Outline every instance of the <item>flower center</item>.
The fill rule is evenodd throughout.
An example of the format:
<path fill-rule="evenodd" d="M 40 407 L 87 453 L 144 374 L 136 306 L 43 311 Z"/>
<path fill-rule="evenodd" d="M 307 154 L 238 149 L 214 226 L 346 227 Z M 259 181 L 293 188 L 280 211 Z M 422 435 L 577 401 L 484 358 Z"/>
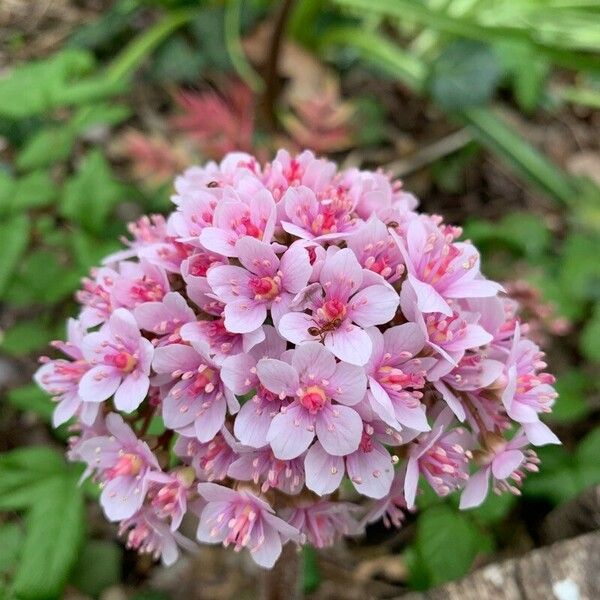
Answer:
<path fill-rule="evenodd" d="M 373 449 L 373 445 L 372 438 L 367 433 L 363 431 L 359 447 L 362 452 L 368 453 L 372 451 Z"/>
<path fill-rule="evenodd" d="M 107 357 L 107 362 L 111 363 L 117 368 L 123 372 L 127 374 L 132 372 L 135 368 L 137 364 L 137 359 L 131 354 L 125 351 L 122 351 L 114 355 Z"/>
<path fill-rule="evenodd" d="M 213 381 L 215 373 L 212 369 L 206 367 L 203 369 L 199 370 L 195 377 L 192 385 L 193 391 L 199 393 L 203 391 L 207 393 L 211 393 L 215 387 Z"/>
<path fill-rule="evenodd" d="M 138 455 L 131 453 L 124 453 L 119 458 L 115 466 L 107 470 L 106 473 L 107 478 L 111 480 L 120 476 L 130 476 L 135 477 L 141 472 L 143 465 L 143 461 Z"/>
<path fill-rule="evenodd" d="M 319 386 L 310 386 L 303 392 L 300 398 L 300 404 L 312 414 L 314 414 L 322 410 L 327 400 L 325 393 Z"/>
<path fill-rule="evenodd" d="M 250 288 L 254 294 L 256 300 L 271 300 L 279 294 L 279 286 L 274 278 L 266 276 L 261 278 L 255 277 L 250 280 L 249 284 Z"/>
<path fill-rule="evenodd" d="M 343 319 L 345 316 L 347 311 L 345 303 L 338 299 L 330 299 L 323 304 L 322 309 L 324 314 L 329 321 L 333 321 L 337 319 Z"/>

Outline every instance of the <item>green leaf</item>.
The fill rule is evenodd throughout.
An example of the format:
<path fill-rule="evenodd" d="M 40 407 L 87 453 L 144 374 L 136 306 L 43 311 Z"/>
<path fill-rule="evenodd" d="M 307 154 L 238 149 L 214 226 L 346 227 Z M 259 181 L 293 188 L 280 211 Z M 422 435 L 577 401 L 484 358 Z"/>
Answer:
<path fill-rule="evenodd" d="M 475 557 L 484 546 L 486 541 L 477 528 L 466 514 L 458 511 L 446 505 L 438 505 L 430 508 L 421 514 L 417 523 L 416 548 L 434 585 L 458 578 L 467 573 Z"/>
<path fill-rule="evenodd" d="M 587 375 L 579 371 L 572 370 L 559 376 L 555 386 L 559 395 L 557 400 L 553 407 L 552 412 L 547 415 L 548 420 L 564 423 L 574 422 L 583 418 L 592 410 L 586 401 L 587 396 L 590 391 L 590 383 Z"/>
<path fill-rule="evenodd" d="M 206 61 L 203 55 L 199 53 L 197 48 L 192 48 L 190 44 L 181 36 L 175 36 L 167 41 L 159 51 L 153 63 L 152 74 L 154 78 L 161 82 L 194 83 L 198 81 Z"/>
<path fill-rule="evenodd" d="M 469 511 L 469 515 L 478 522 L 486 525 L 496 523 L 506 518 L 517 502 L 516 496 L 508 493 L 500 495 L 489 494 L 484 503 L 478 507 Z"/>
<path fill-rule="evenodd" d="M 494 95 L 502 74 L 502 70 L 499 62 L 493 51 L 488 45 L 469 40 L 456 40 L 447 46 L 433 63 L 429 77 L 428 86 L 432 99 L 444 109 L 451 111 L 487 103 Z"/>
<path fill-rule="evenodd" d="M 581 441 L 577 449 L 576 454 L 577 461 L 581 465 L 588 465 L 596 468 L 600 473 L 600 464 L 598 463 L 600 456 L 600 428 L 596 428 Z"/>
<path fill-rule="evenodd" d="M 50 126 L 39 131 L 29 138 L 17 155 L 15 163 L 18 168 L 25 171 L 49 166 L 55 163 L 67 160 L 71 153 L 75 139 L 75 135 L 72 129 L 68 126 Z"/>
<path fill-rule="evenodd" d="M 29 243 L 29 237 L 30 227 L 28 218 L 24 215 L 18 215 L 0 223 L 0 256 L 2 257 L 0 261 L 0 299 L 2 297 L 11 277 L 27 247 Z"/>
<path fill-rule="evenodd" d="M 62 92 L 72 84 L 72 80 L 89 72 L 93 66 L 93 58 L 90 53 L 69 49 L 56 54 L 47 59 L 30 62 L 14 69 L 6 76 L 0 79 L 0 116 L 12 119 L 19 119 L 44 113 L 48 110 L 57 106 L 55 99 L 60 97 Z"/>
<path fill-rule="evenodd" d="M 10 355 L 19 357 L 24 356 L 34 351 L 39 350 L 47 346 L 50 341 L 56 337 L 54 328 L 52 328 L 44 316 L 32 319 L 20 321 L 5 331 L 0 344 L 0 349 Z"/>
<path fill-rule="evenodd" d="M 52 203 L 55 199 L 57 195 L 57 189 L 48 172 L 42 171 L 36 171 L 25 176 L 15 180 L 4 174 L 0 174 L 0 210 L 3 215 L 46 206 Z"/>
<path fill-rule="evenodd" d="M 305 594 L 309 594 L 317 590 L 321 582 L 321 574 L 319 570 L 317 554 L 315 549 L 308 545 L 302 546 L 302 588 Z"/>
<path fill-rule="evenodd" d="M 88 540 L 83 547 L 74 570 L 70 579 L 70 583 L 86 594 L 97 597 L 107 588 L 120 582 L 121 578 L 121 565 L 123 553 L 120 546 L 113 542 L 101 540 Z"/>
<path fill-rule="evenodd" d="M 586 324 L 580 338 L 580 349 L 587 359 L 595 363 L 600 363 L 600 305 L 596 305 L 593 316 Z"/>
<path fill-rule="evenodd" d="M 117 125 L 129 118 L 132 113 L 131 108 L 123 104 L 107 103 L 96 103 L 86 107 L 86 110 L 78 112 L 73 118 L 71 122 L 72 128 L 78 132 L 84 132 L 89 129 L 100 125 L 107 126 L 112 126 Z"/>
<path fill-rule="evenodd" d="M 10 404 L 19 410 L 32 412 L 38 415 L 46 422 L 50 422 L 52 417 L 54 406 L 50 400 L 48 394 L 42 390 L 35 384 L 30 384 L 10 390 L 6 398 Z"/>
<path fill-rule="evenodd" d="M 89 231 L 100 233 L 103 229 L 107 218 L 115 205 L 124 198 L 124 187 L 113 178 L 108 164 L 99 150 L 93 150 L 85 158 L 75 176 L 66 184 L 61 206 L 61 214 L 79 224 Z"/>
<path fill-rule="evenodd" d="M 14 578 L 13 587 L 15 594 L 20 598 L 27 600 L 34 600 L 60 597 L 71 569 L 78 558 L 84 532 L 84 503 L 82 493 L 73 474 L 50 478 L 41 486 L 34 504 L 27 514 L 26 523 L 27 532 L 23 546 L 22 557 Z"/>
<path fill-rule="evenodd" d="M 13 569 L 20 555 L 24 537 L 22 528 L 17 523 L 6 523 L 0 526 L 0 582 L 2 575 Z"/>

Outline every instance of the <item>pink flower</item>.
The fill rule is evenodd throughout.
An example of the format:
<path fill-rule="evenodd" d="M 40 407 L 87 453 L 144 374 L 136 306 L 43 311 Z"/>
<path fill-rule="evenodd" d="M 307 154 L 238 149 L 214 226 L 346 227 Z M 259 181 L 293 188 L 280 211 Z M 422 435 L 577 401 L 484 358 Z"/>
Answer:
<path fill-rule="evenodd" d="M 137 306 L 134 311 L 134 315 L 140 328 L 153 333 L 157 336 L 156 341 L 158 346 L 181 341 L 180 330 L 186 323 L 195 322 L 196 316 L 180 293 L 168 292 L 161 301 L 146 302 Z"/>
<path fill-rule="evenodd" d="M 444 497 L 454 490 L 462 487 L 469 476 L 468 471 L 469 460 L 472 456 L 469 449 L 473 444 L 472 438 L 464 428 L 459 428 L 448 431 L 445 430 L 451 422 L 454 414 L 447 408 L 440 413 L 433 426 L 432 431 L 419 437 L 412 443 L 407 464 L 404 486 L 404 491 L 407 507 L 413 508 L 417 490 L 419 474 L 423 474 L 427 481 L 439 496 Z"/>
<path fill-rule="evenodd" d="M 187 467 L 182 467 L 170 473 L 156 472 L 150 472 L 146 478 L 150 483 L 148 499 L 155 514 L 161 519 L 171 519 L 171 530 L 174 531 L 178 529 L 187 510 L 187 494 L 195 479 L 194 469 Z"/>
<path fill-rule="evenodd" d="M 372 354 L 365 368 L 369 383 L 368 399 L 371 407 L 378 417 L 390 426 L 399 430 L 406 427 L 420 431 L 426 431 L 430 429 L 425 412 L 425 407 L 420 401 L 423 395 L 420 390 L 424 387 L 427 368 L 436 362 L 430 358 L 414 358 L 424 346 L 425 339 L 418 326 L 413 323 L 406 323 L 386 330 L 383 334 L 375 327 L 367 329 L 372 345 Z"/>
<path fill-rule="evenodd" d="M 308 488 L 321 496 L 334 492 L 340 485 L 345 471 L 358 492 L 370 498 L 382 498 L 389 492 L 394 476 L 394 466 L 389 452 L 378 438 L 373 427 L 369 424 L 365 424 L 360 443 L 358 449 L 345 457 L 329 455 L 318 441 L 308 451 L 305 458 L 306 484 Z"/>
<path fill-rule="evenodd" d="M 140 511 L 130 517 L 123 520 L 119 525 L 119 536 L 127 536 L 126 547 L 143 554 L 150 554 L 155 560 L 160 558 L 165 566 L 169 566 L 175 563 L 179 556 L 179 546 L 193 552 L 197 549 L 196 545 L 179 533 L 171 530 L 167 524 L 160 520 L 150 508 L 144 506 Z"/>
<path fill-rule="evenodd" d="M 286 343 L 276 332 L 272 326 L 265 325 L 263 328 L 265 333 L 265 340 L 252 348 L 248 353 L 242 353 L 226 358 L 222 365 L 221 377 L 226 386 L 238 396 L 244 396 L 251 392 L 255 392 L 254 396 L 243 404 L 235 419 L 234 428 L 234 434 L 242 444 L 255 448 L 260 448 L 267 445 L 267 433 L 273 417 L 278 414 L 282 406 L 289 404 L 286 400 L 265 388 L 259 381 L 257 373 L 257 362 L 264 358 L 279 358 L 286 349 Z"/>
<path fill-rule="evenodd" d="M 367 222 L 363 224 L 353 233 L 346 238 L 347 247 L 353 251 L 362 267 L 378 274 L 391 283 L 400 279 L 405 269 L 402 256 L 395 241 L 391 236 L 385 224 L 374 215 Z"/>
<path fill-rule="evenodd" d="M 115 408 L 130 413 L 139 406 L 148 393 L 150 365 L 154 351 L 152 344 L 142 336 L 132 314 L 125 309 L 119 308 L 113 312 L 108 321 L 98 332 L 89 333 L 83 338 L 82 345 L 83 356 L 93 367 L 84 374 L 79 384 L 79 394 L 84 402 L 101 402 L 114 395 Z"/>
<path fill-rule="evenodd" d="M 281 225 L 286 232 L 303 239 L 333 240 L 341 237 L 346 233 L 354 230 L 358 222 L 353 213 L 354 203 L 343 187 L 333 185 L 317 196 L 313 190 L 304 186 L 289 188 L 282 199 L 288 219 L 281 221 Z"/>
<path fill-rule="evenodd" d="M 218 365 L 208 357 L 201 346 L 195 345 L 172 344 L 157 349 L 154 355 L 153 368 L 159 374 L 169 375 L 171 382 L 176 381 L 163 398 L 162 407 L 162 416 L 166 426 L 179 431 L 187 436 L 195 435 L 200 442 L 208 442 L 223 428 L 227 407 L 232 412 L 239 410 L 239 404 L 232 393 L 224 387 L 220 377 Z"/>
<path fill-rule="evenodd" d="M 364 517 L 363 523 L 374 523 L 382 519 L 386 528 L 394 527 L 400 528 L 406 517 L 408 509 L 404 493 L 405 483 L 405 471 L 397 473 L 393 480 L 388 494 L 384 497 L 372 503 Z"/>
<path fill-rule="evenodd" d="M 304 503 L 292 509 L 288 509 L 282 513 L 287 522 L 301 533 L 311 545 L 317 548 L 331 547 L 341 536 L 357 535 L 361 532 L 361 528 L 353 513 L 357 512 L 357 506 L 347 502 L 331 502 L 324 499 L 313 503 Z"/>
<path fill-rule="evenodd" d="M 76 297 L 82 308 L 79 319 L 84 328 L 90 328 L 105 322 L 117 306 L 114 305 L 114 301 L 112 297 L 112 288 L 119 275 L 115 270 L 107 267 L 103 267 L 98 269 L 92 269 L 91 275 L 94 279 L 86 278 L 82 279 L 83 289 L 77 292 Z"/>
<path fill-rule="evenodd" d="M 74 319 L 69 319 L 67 342 L 56 341 L 51 344 L 72 360 L 61 359 L 51 360 L 47 357 L 42 357 L 39 361 L 43 364 L 35 373 L 34 380 L 45 391 L 55 397 L 58 403 L 53 414 L 53 424 L 56 428 L 69 420 L 79 411 L 81 420 L 88 425 L 92 425 L 98 413 L 99 404 L 95 402 L 84 402 L 79 395 L 79 383 L 84 374 L 89 370 L 90 366 L 84 358 L 81 348 L 84 332 L 80 322 Z"/>
<path fill-rule="evenodd" d="M 339 359 L 355 365 L 365 365 L 371 355 L 372 343 L 364 328 L 390 321 L 394 315 L 399 303 L 398 295 L 392 287 L 386 284 L 380 276 L 362 269 L 351 249 L 342 249 L 333 254 L 329 252 L 320 272 L 319 283 L 312 284 L 294 300 L 294 305 L 306 305 L 312 313 L 294 312 L 286 314 L 281 318 L 278 328 L 281 335 L 296 345 L 308 340 L 321 340 L 330 351 Z"/>
<path fill-rule="evenodd" d="M 270 308 L 275 324 L 288 309 L 294 295 L 305 287 L 312 270 L 306 251 L 300 247 L 289 248 L 279 260 L 272 247 L 253 238 L 246 236 L 236 242 L 236 251 L 243 267 L 231 266 L 214 267 L 207 274 L 208 282 L 218 298 L 225 302 L 225 325 L 229 331 L 237 333 L 247 333 L 261 327 Z"/>
<path fill-rule="evenodd" d="M 236 246 L 236 242 L 240 239 L 247 236 L 270 244 L 274 232 L 276 211 L 274 201 L 270 193 L 263 189 L 258 192 L 237 198 L 235 192 L 230 192 L 231 197 L 222 200 L 215 209 L 213 220 L 213 225 L 203 229 L 199 239 L 203 247 L 210 251 L 229 257 L 238 257 L 243 250 Z"/>
<path fill-rule="evenodd" d="M 143 260 L 138 263 L 127 261 L 120 262 L 118 266 L 119 274 L 115 279 L 112 286 L 111 292 L 115 305 L 131 309 L 143 303 L 162 300 L 165 294 L 169 291 L 170 287 L 166 273 L 163 268 Z"/>
<path fill-rule="evenodd" d="M 400 296 L 401 307 L 406 318 L 418 324 L 422 331 L 429 346 L 442 357 L 435 368 L 430 371 L 430 376 L 433 380 L 443 373 L 447 372 L 460 361 L 466 350 L 480 347 L 488 344 L 493 340 L 493 336 L 482 327 L 476 323 L 477 315 L 458 309 L 454 302 L 448 304 L 451 310 L 450 315 L 439 312 L 422 313 L 419 309 L 417 295 L 409 282 L 404 282 Z"/>
<path fill-rule="evenodd" d="M 257 369 L 258 378 L 263 386 L 281 398 L 290 397 L 294 398 L 290 405 L 282 407 L 279 414 L 274 417 L 269 427 L 267 438 L 276 457 L 283 460 L 295 458 L 306 450 L 316 435 L 321 444 L 330 455 L 341 456 L 352 453 L 358 448 L 362 433 L 362 421 L 358 413 L 349 406 L 359 402 L 365 394 L 366 378 L 361 368 L 345 363 L 336 363 L 334 356 L 320 344 L 308 341 L 290 353 L 291 364 L 275 359 L 263 359 L 258 362 Z"/>
<path fill-rule="evenodd" d="M 213 483 L 199 483 L 198 492 L 208 502 L 201 513 L 197 536 L 199 540 L 208 543 L 223 543 L 224 546 L 233 545 L 236 551 L 246 548 L 255 562 L 262 567 L 271 568 L 280 555 L 283 541 L 298 538 L 298 530 L 275 515 L 273 509 L 263 500 L 246 490 L 235 491 Z"/>
<path fill-rule="evenodd" d="M 413 219 L 408 226 L 405 240 L 400 238 L 392 229 L 391 234 L 396 240 L 404 258 L 408 274 L 408 281 L 416 293 L 418 307 L 423 313 L 438 312 L 452 317 L 452 310 L 446 301 L 450 298 L 469 298 L 493 296 L 503 288 L 497 283 L 480 278 L 479 263 L 479 254 L 472 244 L 453 242 L 453 234 L 444 232 L 431 220 Z"/>
<path fill-rule="evenodd" d="M 95 471 L 102 484 L 101 503 L 108 520 L 117 521 L 133 516 L 141 507 L 150 484 L 150 474 L 154 471 L 160 471 L 157 459 L 146 444 L 138 439 L 129 426 L 125 424 L 121 416 L 111 412 L 106 418 L 106 424 L 110 437 L 106 436 L 93 437 L 86 440 L 78 450 L 78 454 L 88 465 L 88 471 Z"/>
<path fill-rule="evenodd" d="M 238 454 L 234 448 L 236 444 L 225 427 L 211 441 L 202 443 L 196 439 L 183 436 L 179 436 L 174 446 L 173 452 L 181 458 L 184 463 L 192 466 L 198 479 L 205 481 L 218 481 L 226 478 L 228 470 L 233 462 L 238 458 Z"/>
<path fill-rule="evenodd" d="M 248 448 L 241 451 L 238 458 L 229 466 L 228 475 L 240 481 L 253 481 L 256 485 L 261 484 L 261 491 L 265 494 L 271 487 L 290 495 L 298 494 L 304 486 L 304 465 L 301 457 L 289 460 L 281 460 L 275 457 L 270 447 L 266 446 L 257 450 Z"/>
<path fill-rule="evenodd" d="M 507 361 L 507 385 L 501 397 L 509 417 L 522 424 L 530 441 L 536 445 L 542 445 L 550 443 L 560 443 L 555 434 L 544 424 L 539 419 L 539 413 L 546 413 L 551 411 L 551 407 L 557 397 L 557 393 L 552 386 L 555 380 L 553 375 L 539 371 L 547 366 L 542 360 L 543 356 L 536 344 L 527 339 L 520 339 L 520 331 L 517 326 L 512 348 Z"/>
<path fill-rule="evenodd" d="M 488 434 L 486 440 L 488 449 L 476 452 L 476 460 L 483 467 L 470 477 L 461 496 L 460 505 L 461 509 L 473 508 L 482 504 L 488 492 L 491 475 L 493 488 L 495 493 L 509 492 L 516 495 L 521 493 L 518 487 L 526 475 L 526 471 L 537 472 L 539 460 L 533 450 L 521 451 L 523 447 L 527 445 L 527 437 L 522 429 L 509 442 L 496 434 Z"/>

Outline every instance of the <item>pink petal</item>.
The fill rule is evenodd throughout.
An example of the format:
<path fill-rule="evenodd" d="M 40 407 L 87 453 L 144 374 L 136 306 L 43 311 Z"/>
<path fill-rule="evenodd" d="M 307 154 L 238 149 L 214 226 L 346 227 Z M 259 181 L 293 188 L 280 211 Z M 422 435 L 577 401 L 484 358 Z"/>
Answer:
<path fill-rule="evenodd" d="M 255 388 L 258 382 L 256 375 L 249 372 L 256 367 L 256 360 L 252 355 L 245 353 L 228 357 L 222 362 L 220 375 L 223 382 L 235 395 L 243 395 Z"/>
<path fill-rule="evenodd" d="M 524 423 L 523 425 L 527 438 L 532 445 L 539 446 L 550 444 L 556 444 L 560 445 L 561 443 L 559 439 L 550 429 L 547 425 L 540 421 L 532 423 Z"/>
<path fill-rule="evenodd" d="M 452 392 L 450 388 L 441 381 L 436 381 L 433 386 L 441 393 L 444 400 L 456 416 L 461 422 L 465 420 L 466 416 L 465 410 L 457 396 Z"/>
<path fill-rule="evenodd" d="M 396 402 L 394 405 L 395 415 L 399 423 L 404 426 L 422 432 L 430 431 L 431 428 L 428 423 L 424 405 L 413 408 L 409 408 L 405 406 L 400 402 Z"/>
<path fill-rule="evenodd" d="M 495 457 L 491 466 L 493 475 L 497 479 L 505 479 L 511 475 L 523 462 L 525 457 L 523 453 L 519 450 L 505 450 Z"/>
<path fill-rule="evenodd" d="M 224 397 L 214 398 L 208 407 L 203 408 L 202 412 L 195 420 L 195 431 L 197 439 L 203 443 L 210 442 L 223 426 L 225 421 L 226 409 L 226 403 Z"/>
<path fill-rule="evenodd" d="M 423 313 L 435 312 L 439 312 L 445 315 L 452 316 L 452 310 L 444 299 L 430 284 L 422 282 L 410 273 L 408 275 L 408 280 L 416 294 L 418 307 Z"/>
<path fill-rule="evenodd" d="M 363 271 L 355 255 L 349 248 L 338 250 L 335 254 L 328 254 L 320 273 L 320 282 L 327 291 L 330 296 L 344 300 L 348 298 L 356 291 L 360 289 L 363 279 Z"/>
<path fill-rule="evenodd" d="M 370 357 L 372 348 L 370 336 L 362 329 L 355 325 L 349 324 L 344 324 L 341 328 L 328 334 L 325 338 L 325 345 L 335 356 L 341 360 L 355 365 L 362 366 L 366 364 Z"/>
<path fill-rule="evenodd" d="M 404 485 L 404 493 L 407 506 L 408 509 L 413 509 L 417 492 L 419 476 L 419 468 L 417 458 L 411 456 L 407 463 Z"/>
<path fill-rule="evenodd" d="M 260 276 L 273 276 L 279 268 L 279 260 L 271 247 L 267 244 L 249 236 L 239 238 L 236 244 L 236 252 L 239 259 L 243 266 L 249 271 Z"/>
<path fill-rule="evenodd" d="M 113 312 L 109 320 L 109 327 L 113 335 L 117 336 L 133 346 L 137 345 L 141 337 L 141 335 L 136 321 L 132 313 L 122 307 Z"/>
<path fill-rule="evenodd" d="M 233 231 L 229 230 L 225 230 L 215 227 L 206 227 L 201 231 L 199 239 L 203 247 L 210 251 L 229 257 L 233 257 L 237 256 L 235 245 L 237 237 Z"/>
<path fill-rule="evenodd" d="M 261 359 L 257 364 L 257 374 L 262 385 L 272 392 L 282 396 L 294 396 L 299 386 L 298 374 L 295 368 L 288 364 L 278 359 Z"/>
<path fill-rule="evenodd" d="M 148 392 L 150 382 L 148 376 L 133 373 L 124 378 L 124 379 L 115 393 L 114 400 L 115 407 L 119 410 L 128 413 L 136 410 L 146 397 Z"/>
<path fill-rule="evenodd" d="M 290 293 L 295 294 L 299 293 L 307 284 L 312 272 L 312 267 L 310 263 L 309 256 L 305 248 L 299 245 L 294 245 L 285 252 L 281 258 L 280 269 L 283 273 L 282 282 L 284 288 Z"/>
<path fill-rule="evenodd" d="M 246 299 L 242 299 L 237 301 L 226 304 L 224 311 L 225 321 L 225 326 L 228 331 L 234 333 L 249 333 L 259 328 L 264 322 L 266 318 L 266 309 L 265 304 Z"/>
<path fill-rule="evenodd" d="M 327 453 L 323 448 L 320 443 L 316 442 L 307 452 L 304 463 L 306 478 L 306 486 L 315 493 L 321 496 L 332 493 L 339 487 L 345 471 L 343 458 L 339 456 L 333 456 Z"/>
<path fill-rule="evenodd" d="M 81 399 L 77 393 L 66 394 L 57 405 L 54 410 L 52 419 L 53 425 L 56 428 L 66 422 L 72 417 L 74 416 L 77 410 L 82 403 Z M 98 407 L 98 404 L 95 402 L 93 406 Z"/>
<path fill-rule="evenodd" d="M 502 286 L 495 282 L 483 279 L 476 279 L 469 281 L 463 281 L 459 280 L 444 289 L 444 295 L 449 298 L 470 298 L 491 297 L 504 290 Z"/>
<path fill-rule="evenodd" d="M 335 373 L 329 378 L 329 388 L 331 391 L 331 396 L 337 401 L 343 404 L 350 406 L 357 404 L 364 398 L 366 390 L 367 379 L 363 368 L 343 362 L 339 362 L 335 368 Z"/>
<path fill-rule="evenodd" d="M 387 424 L 394 428 L 398 426 L 398 424 L 390 397 L 384 389 L 373 377 L 369 377 L 369 383 L 370 391 L 368 395 L 370 405 L 375 414 Z"/>
<path fill-rule="evenodd" d="M 270 425 L 267 437 L 275 456 L 281 460 L 289 460 L 300 456 L 308 447 L 314 438 L 314 431 L 313 420 L 308 412 L 303 409 L 299 404 L 295 402 L 288 406 L 286 411 L 282 412 L 275 416 Z"/>
<path fill-rule="evenodd" d="M 364 288 L 352 297 L 348 313 L 348 317 L 360 326 L 365 327 L 389 322 L 394 316 L 399 304 L 399 297 L 396 291 L 391 287 L 380 285 L 374 285 Z"/>
<path fill-rule="evenodd" d="M 399 358 L 405 353 L 410 353 L 411 356 L 415 356 L 422 349 L 425 344 L 425 337 L 423 332 L 417 323 L 404 323 L 404 324 L 389 328 L 383 333 L 385 352 L 391 354 L 392 358 Z"/>
<path fill-rule="evenodd" d="M 170 374 L 176 371 L 195 371 L 198 366 L 202 362 L 201 358 L 194 348 L 181 344 L 173 344 L 157 348 L 154 354 L 153 361 L 153 369 L 158 373 L 165 373 Z"/>
<path fill-rule="evenodd" d="M 299 344 L 305 341 L 315 339 L 308 332 L 309 328 L 315 325 L 310 315 L 299 312 L 293 312 L 283 315 L 280 320 L 277 327 L 280 334 L 286 339 L 295 344 Z"/>
<path fill-rule="evenodd" d="M 235 419 L 234 426 L 234 433 L 236 437 L 242 444 L 255 448 L 261 448 L 267 444 L 267 434 L 272 421 L 272 417 L 268 409 L 259 406 L 252 400 L 248 400 L 241 408 Z"/>
<path fill-rule="evenodd" d="M 111 521 L 119 521 L 131 517 L 142 505 L 146 491 L 146 485 L 144 480 L 140 481 L 133 477 L 119 477 L 107 482 L 102 491 L 100 502 L 107 518 Z"/>
<path fill-rule="evenodd" d="M 394 469 L 390 454 L 381 444 L 375 443 L 371 451 L 365 452 L 359 450 L 347 457 L 346 462 L 348 474 L 358 492 L 366 496 L 377 499 L 382 498 L 389 493 L 394 476 Z"/>
<path fill-rule="evenodd" d="M 296 348 L 292 357 L 292 365 L 297 372 L 299 379 L 302 383 L 306 383 L 323 379 L 327 380 L 333 376 L 336 369 L 336 362 L 334 356 L 321 344 L 312 341 L 303 343 Z"/>
<path fill-rule="evenodd" d="M 248 271 L 240 267 L 231 265 L 223 265 L 210 268 L 207 273 L 207 280 L 214 293 L 225 302 L 231 302 L 243 297 L 247 297 L 251 275 Z"/>
<path fill-rule="evenodd" d="M 358 413 L 353 409 L 344 405 L 336 404 L 337 405 L 327 406 L 316 416 L 316 433 L 320 443 L 328 453 L 337 456 L 344 456 L 353 452 L 358 448 L 361 438 L 363 425 L 362 420 Z"/>
<path fill-rule="evenodd" d="M 250 557 L 260 566 L 267 568 L 271 568 L 280 556 L 282 547 L 281 540 L 279 533 L 271 527 L 265 526 L 263 529 L 263 533 L 264 539 L 254 547 L 250 549 Z"/>
<path fill-rule="evenodd" d="M 459 507 L 461 510 L 464 509 L 473 508 L 482 504 L 488 492 L 489 484 L 490 467 L 488 466 L 471 475 L 461 495 Z"/>
<path fill-rule="evenodd" d="M 79 383 L 79 394 L 82 400 L 86 402 L 101 402 L 107 399 L 113 395 L 117 389 L 122 379 L 120 371 L 116 368 L 104 365 L 98 365 L 85 373 Z"/>

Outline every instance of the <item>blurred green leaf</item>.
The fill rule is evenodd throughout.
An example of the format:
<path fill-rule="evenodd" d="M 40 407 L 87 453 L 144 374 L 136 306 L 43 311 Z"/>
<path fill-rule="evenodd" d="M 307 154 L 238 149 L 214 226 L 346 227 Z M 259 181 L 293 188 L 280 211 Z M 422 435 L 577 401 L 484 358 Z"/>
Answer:
<path fill-rule="evenodd" d="M 23 147 L 17 155 L 15 163 L 18 168 L 25 171 L 49 166 L 55 163 L 68 159 L 71 153 L 75 139 L 75 135 L 72 129 L 68 126 L 50 126 L 40 130 L 27 140 Z"/>
<path fill-rule="evenodd" d="M 71 122 L 71 127 L 80 134 L 91 128 L 97 126 L 112 126 L 117 125 L 129 118 L 132 112 L 131 108 L 124 104 L 112 103 L 97 103 L 86 106 L 86 110 L 78 112 L 73 118 Z"/>
<path fill-rule="evenodd" d="M 302 588 L 305 593 L 311 593 L 318 589 L 321 582 L 321 576 L 318 565 L 318 557 L 315 549 L 308 545 L 302 546 Z"/>
<path fill-rule="evenodd" d="M 588 360 L 596 363 L 600 362 L 600 305 L 596 305 L 591 319 L 587 321 L 581 334 L 580 341 L 580 347 L 582 352 Z"/>
<path fill-rule="evenodd" d="M 52 203 L 57 196 L 57 187 L 47 172 L 43 171 L 36 171 L 27 175 L 15 180 L 0 172 L 0 214 L 5 215 L 11 213 L 20 212 L 31 209 L 44 207 Z"/>
<path fill-rule="evenodd" d="M 499 522 L 506 518 L 517 502 L 517 498 L 511 494 L 507 493 L 502 495 L 489 494 L 484 503 L 478 507 L 469 511 L 469 515 L 478 522 L 486 525 L 490 525 Z"/>
<path fill-rule="evenodd" d="M 572 370 L 559 376 L 555 386 L 559 396 L 553 407 L 552 412 L 547 415 L 548 420 L 564 423 L 574 422 L 586 416 L 591 410 L 589 405 L 586 401 L 586 397 L 590 392 L 590 383 L 587 375 L 579 371 Z"/>
<path fill-rule="evenodd" d="M 2 297 L 11 277 L 27 247 L 29 243 L 29 239 L 30 227 L 28 218 L 24 215 L 17 215 L 9 219 L 0 222 L 0 255 L 2 258 L 0 261 L 0 299 Z"/>
<path fill-rule="evenodd" d="M 0 349 L 5 352 L 13 356 L 19 357 L 24 356 L 34 351 L 39 350 L 47 346 L 50 341 L 56 337 L 54 328 L 52 328 L 44 316 L 20 321 L 5 331 L 0 344 Z"/>
<path fill-rule="evenodd" d="M 0 526 L 0 581 L 1 576 L 14 568 L 20 555 L 23 543 L 24 536 L 22 528 L 16 523 L 5 523 Z"/>
<path fill-rule="evenodd" d="M 22 552 L 22 557 L 14 577 L 13 588 L 16 595 L 20 598 L 33 600 L 59 597 L 67 581 L 69 573 L 79 555 L 79 549 L 83 540 L 84 530 L 84 508 L 83 495 L 77 484 L 77 478 L 71 472 L 62 476 L 50 478 L 41 485 L 34 504 L 27 514 L 26 521 L 26 535 Z"/>
<path fill-rule="evenodd" d="M 432 64 L 427 84 L 432 99 L 444 109 L 452 111 L 487 103 L 494 95 L 502 74 L 502 70 L 498 59 L 491 48 L 485 44 L 469 40 L 456 40 L 444 48 L 438 57 Z"/>
<path fill-rule="evenodd" d="M 433 586 L 449 580 L 457 579 L 467 573 L 476 555 L 487 546 L 488 541 L 465 513 L 456 510 L 447 505 L 438 505 L 430 508 L 421 514 L 417 524 L 416 549 L 424 564 Z"/>
<path fill-rule="evenodd" d="M 61 214 L 84 227 L 88 230 L 97 233 L 101 232 L 108 216 L 116 204 L 124 199 L 124 186 L 113 178 L 110 168 L 100 150 L 93 150 L 85 158 L 74 177 L 66 183 L 61 205 Z"/>
<path fill-rule="evenodd" d="M 597 469 L 600 475 L 600 466 L 598 462 L 600 455 L 600 428 L 597 428 L 590 433 L 579 443 L 576 453 L 576 457 L 579 463 L 580 464 L 598 468 Z M 597 480 L 600 481 L 600 476 Z"/>
<path fill-rule="evenodd" d="M 30 411 L 42 417 L 44 421 L 49 422 L 51 421 L 54 405 L 50 400 L 48 394 L 39 388 L 36 384 L 32 383 L 21 387 L 15 388 L 9 391 L 7 397 L 9 403 L 20 410 L 25 411 Z"/>
<path fill-rule="evenodd" d="M 112 541 L 96 540 L 88 540 L 83 547 L 74 570 L 70 578 L 70 583 L 86 594 L 97 597 L 107 588 L 120 582 L 121 578 L 121 565 L 123 553 L 121 547 Z"/>
<path fill-rule="evenodd" d="M 155 79 L 161 82 L 192 83 L 197 83 L 200 78 L 202 70 L 206 63 L 204 56 L 195 48 L 190 45 L 183 36 L 175 36 L 166 41 L 162 48 L 158 51 L 152 66 L 152 74 Z"/>

